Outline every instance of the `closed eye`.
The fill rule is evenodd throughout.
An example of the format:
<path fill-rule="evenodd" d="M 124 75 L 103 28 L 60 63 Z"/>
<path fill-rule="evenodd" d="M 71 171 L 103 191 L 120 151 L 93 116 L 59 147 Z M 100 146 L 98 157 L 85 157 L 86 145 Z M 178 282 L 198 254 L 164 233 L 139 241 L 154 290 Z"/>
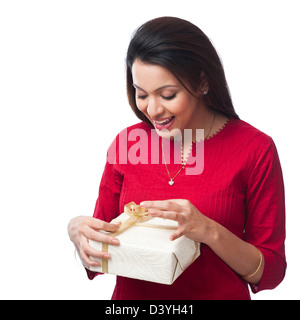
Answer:
<path fill-rule="evenodd" d="M 165 100 L 171 100 L 175 98 L 177 94 L 176 92 L 175 94 L 174 94 L 170 96 L 160 96 Z M 147 95 L 137 95 L 137 99 L 139 99 L 143 100 L 147 98 Z"/>
<path fill-rule="evenodd" d="M 167 100 L 171 100 L 175 98 L 177 94 L 176 92 L 175 94 L 174 94 L 171 96 L 165 97 L 167 96 L 162 96 L 163 99 Z"/>
<path fill-rule="evenodd" d="M 137 95 L 137 98 L 143 100 L 147 98 L 147 95 Z"/>

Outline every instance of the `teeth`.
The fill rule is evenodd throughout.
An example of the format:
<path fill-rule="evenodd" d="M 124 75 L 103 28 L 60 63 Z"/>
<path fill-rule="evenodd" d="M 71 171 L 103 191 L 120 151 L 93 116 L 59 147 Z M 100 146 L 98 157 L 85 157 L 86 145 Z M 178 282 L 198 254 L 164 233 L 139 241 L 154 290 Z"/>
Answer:
<path fill-rule="evenodd" d="M 169 122 L 172 117 L 169 118 L 163 121 L 156 121 L 157 124 L 164 124 L 168 122 Z"/>

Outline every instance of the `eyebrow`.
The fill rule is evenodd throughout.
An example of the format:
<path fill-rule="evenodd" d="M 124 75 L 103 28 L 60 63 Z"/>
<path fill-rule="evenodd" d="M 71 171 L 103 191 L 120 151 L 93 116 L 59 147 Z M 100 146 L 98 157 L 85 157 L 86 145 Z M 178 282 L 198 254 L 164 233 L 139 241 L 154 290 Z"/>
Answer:
<path fill-rule="evenodd" d="M 166 88 L 174 87 L 178 88 L 180 86 L 174 85 L 166 85 L 161 87 L 156 89 L 155 92 L 159 91 Z M 133 83 L 133 86 L 137 89 L 139 89 L 145 92 L 146 92 L 145 90 Z"/>

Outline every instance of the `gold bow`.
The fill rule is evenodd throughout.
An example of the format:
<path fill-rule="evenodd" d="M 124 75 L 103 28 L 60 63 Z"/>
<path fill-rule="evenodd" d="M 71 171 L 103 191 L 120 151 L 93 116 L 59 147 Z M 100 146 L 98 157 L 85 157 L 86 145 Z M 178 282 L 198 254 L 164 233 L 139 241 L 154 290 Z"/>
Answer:
<path fill-rule="evenodd" d="M 130 202 L 124 206 L 124 213 L 125 213 L 131 216 L 139 217 L 143 217 L 148 214 L 148 210 L 147 209 L 140 206 L 141 205 L 136 205 L 136 203 L 134 202 Z"/>

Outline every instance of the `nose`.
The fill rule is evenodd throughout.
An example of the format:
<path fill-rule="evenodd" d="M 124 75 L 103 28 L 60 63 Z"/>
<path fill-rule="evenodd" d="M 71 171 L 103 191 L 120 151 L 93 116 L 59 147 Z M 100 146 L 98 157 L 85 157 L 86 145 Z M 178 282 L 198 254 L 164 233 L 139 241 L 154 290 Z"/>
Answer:
<path fill-rule="evenodd" d="M 158 99 L 154 97 L 149 97 L 148 101 L 147 112 L 148 114 L 152 119 L 161 117 L 163 115 L 164 109 L 163 105 L 160 103 L 159 99 Z"/>

